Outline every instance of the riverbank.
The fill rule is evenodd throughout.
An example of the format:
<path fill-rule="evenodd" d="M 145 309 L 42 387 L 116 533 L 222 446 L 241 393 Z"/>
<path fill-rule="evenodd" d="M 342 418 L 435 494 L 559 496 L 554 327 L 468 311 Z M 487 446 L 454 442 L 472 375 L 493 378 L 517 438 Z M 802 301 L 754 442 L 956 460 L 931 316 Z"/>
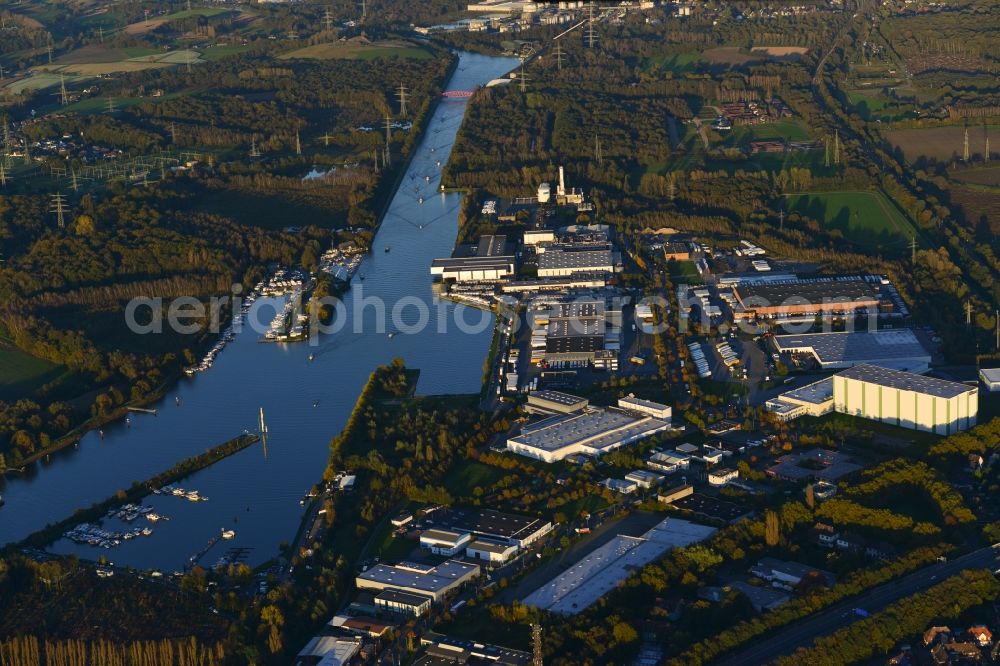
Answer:
<path fill-rule="evenodd" d="M 44 548 L 62 536 L 67 530 L 80 523 L 96 521 L 105 516 L 109 510 L 126 503 L 138 502 L 154 490 L 178 481 L 246 448 L 261 440 L 257 434 L 245 433 L 195 456 L 185 459 L 171 468 L 154 476 L 144 482 L 135 482 L 128 490 L 120 490 L 113 496 L 86 509 L 79 509 L 70 516 L 54 524 L 50 524 L 25 538 L 19 543 L 7 546 L 4 550 L 12 548 Z"/>

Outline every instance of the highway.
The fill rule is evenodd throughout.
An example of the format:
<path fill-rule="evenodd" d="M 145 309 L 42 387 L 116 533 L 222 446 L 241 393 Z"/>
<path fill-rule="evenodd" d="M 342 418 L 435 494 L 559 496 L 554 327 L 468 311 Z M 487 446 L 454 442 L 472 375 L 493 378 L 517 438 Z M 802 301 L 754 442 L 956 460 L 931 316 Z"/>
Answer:
<path fill-rule="evenodd" d="M 895 581 L 887 583 L 832 606 L 824 611 L 807 617 L 739 650 L 739 653 L 721 659 L 717 663 L 724 666 L 754 666 L 767 663 L 798 648 L 810 645 L 815 638 L 831 634 L 859 619 L 853 612 L 853 608 L 861 608 L 870 613 L 874 613 L 907 596 L 923 591 L 963 570 L 987 568 L 995 571 L 1000 564 L 1000 543 L 945 562 L 938 562 Z"/>

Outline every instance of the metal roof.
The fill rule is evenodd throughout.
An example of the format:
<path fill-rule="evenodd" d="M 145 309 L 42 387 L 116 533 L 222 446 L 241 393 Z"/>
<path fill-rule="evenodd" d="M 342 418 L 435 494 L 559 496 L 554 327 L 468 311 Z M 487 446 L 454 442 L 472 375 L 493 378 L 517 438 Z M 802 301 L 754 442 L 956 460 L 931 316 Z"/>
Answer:
<path fill-rule="evenodd" d="M 862 364 L 838 373 L 837 376 L 896 389 L 915 392 L 948 399 L 979 390 L 963 384 L 868 364 Z"/>
<path fill-rule="evenodd" d="M 578 445 L 599 451 L 645 433 L 652 433 L 667 428 L 669 424 L 657 419 L 633 417 L 621 411 L 609 409 L 590 409 L 580 414 L 561 418 L 551 419 L 549 425 L 525 432 L 510 440 L 514 443 L 546 451 L 555 451 L 573 445 Z"/>
<path fill-rule="evenodd" d="M 822 363 L 855 362 L 908 359 L 912 358 L 930 361 L 930 355 L 910 329 L 896 329 L 875 331 L 818 333 L 798 335 L 782 335 L 774 337 L 774 342 L 781 351 L 810 349 Z"/>
<path fill-rule="evenodd" d="M 571 268 L 600 268 L 611 267 L 613 264 L 612 251 L 607 249 L 597 250 L 586 250 L 566 251 L 556 248 L 551 248 L 538 256 L 538 268 L 542 270 L 548 269 Z"/>

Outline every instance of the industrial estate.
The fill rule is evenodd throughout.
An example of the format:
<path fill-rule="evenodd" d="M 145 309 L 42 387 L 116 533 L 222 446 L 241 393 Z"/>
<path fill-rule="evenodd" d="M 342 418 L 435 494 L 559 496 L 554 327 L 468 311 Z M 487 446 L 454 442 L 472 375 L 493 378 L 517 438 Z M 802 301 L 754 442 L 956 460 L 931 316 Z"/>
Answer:
<path fill-rule="evenodd" d="M 19 0 L 0 7 L 0 666 L 446 666 L 626 666 L 1000 663 L 1000 52 L 1000 4 L 994 0 L 623 1 L 429 0 Z"/>

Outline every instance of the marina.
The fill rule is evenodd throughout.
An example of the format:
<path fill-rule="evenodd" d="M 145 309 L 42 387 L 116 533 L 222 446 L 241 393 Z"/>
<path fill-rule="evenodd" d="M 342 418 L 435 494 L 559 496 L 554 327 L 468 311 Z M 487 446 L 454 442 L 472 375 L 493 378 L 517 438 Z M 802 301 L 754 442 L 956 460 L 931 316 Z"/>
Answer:
<path fill-rule="evenodd" d="M 291 540 L 302 515 L 302 491 L 320 480 L 329 455 L 328 441 L 342 429 L 359 393 L 375 366 L 399 357 L 421 371 L 417 390 L 419 394 L 478 393 L 493 331 L 493 315 L 447 302 L 438 304 L 428 267 L 434 259 L 453 251 L 462 194 L 438 192 L 440 173 L 435 161 L 445 163 L 465 111 L 465 99 L 441 99 L 434 113 L 433 126 L 443 128 L 439 134 L 427 133 L 417 145 L 402 182 L 426 183 L 415 197 L 409 186 L 398 189 L 372 244 L 376 251 L 365 256 L 356 272 L 366 278 L 343 296 L 349 321 L 339 332 L 297 345 L 258 345 L 257 336 L 244 325 L 213 358 L 212 372 L 201 372 L 197 382 L 181 382 L 153 407 L 159 415 L 133 414 L 130 428 L 121 422 L 106 425 L 103 440 L 96 431 L 83 436 L 79 446 L 52 453 L 51 463 L 31 465 L 23 474 L 0 477 L 0 491 L 7 503 L 0 511 L 0 543 L 20 540 L 49 523 L 108 498 L 137 479 L 148 478 L 245 430 L 257 431 L 261 406 L 267 414 L 267 449 L 250 446 L 184 478 L 184 489 L 196 488 L 212 501 L 180 501 L 173 495 L 152 494 L 141 501 L 169 519 L 156 522 L 151 537 L 122 541 L 115 549 L 116 565 L 168 571 L 183 570 L 193 553 L 213 538 L 221 539 L 220 525 L 235 531 L 232 547 L 252 549 L 243 552 L 244 561 L 252 567 L 275 556 L 280 540 Z M 370 334 L 379 329 L 375 308 L 359 306 L 373 296 L 382 300 L 389 315 L 402 299 L 423 301 L 431 314 L 421 330 L 393 336 Z M 472 89 L 512 69 L 518 61 L 465 53 L 448 87 Z M 279 284 L 282 294 L 247 295 L 244 316 L 266 321 L 285 305 L 290 290 Z M 62 538 L 48 550 L 94 559 L 91 546 Z M 413 327 L 420 315 L 411 306 L 400 311 L 386 331 Z"/>

